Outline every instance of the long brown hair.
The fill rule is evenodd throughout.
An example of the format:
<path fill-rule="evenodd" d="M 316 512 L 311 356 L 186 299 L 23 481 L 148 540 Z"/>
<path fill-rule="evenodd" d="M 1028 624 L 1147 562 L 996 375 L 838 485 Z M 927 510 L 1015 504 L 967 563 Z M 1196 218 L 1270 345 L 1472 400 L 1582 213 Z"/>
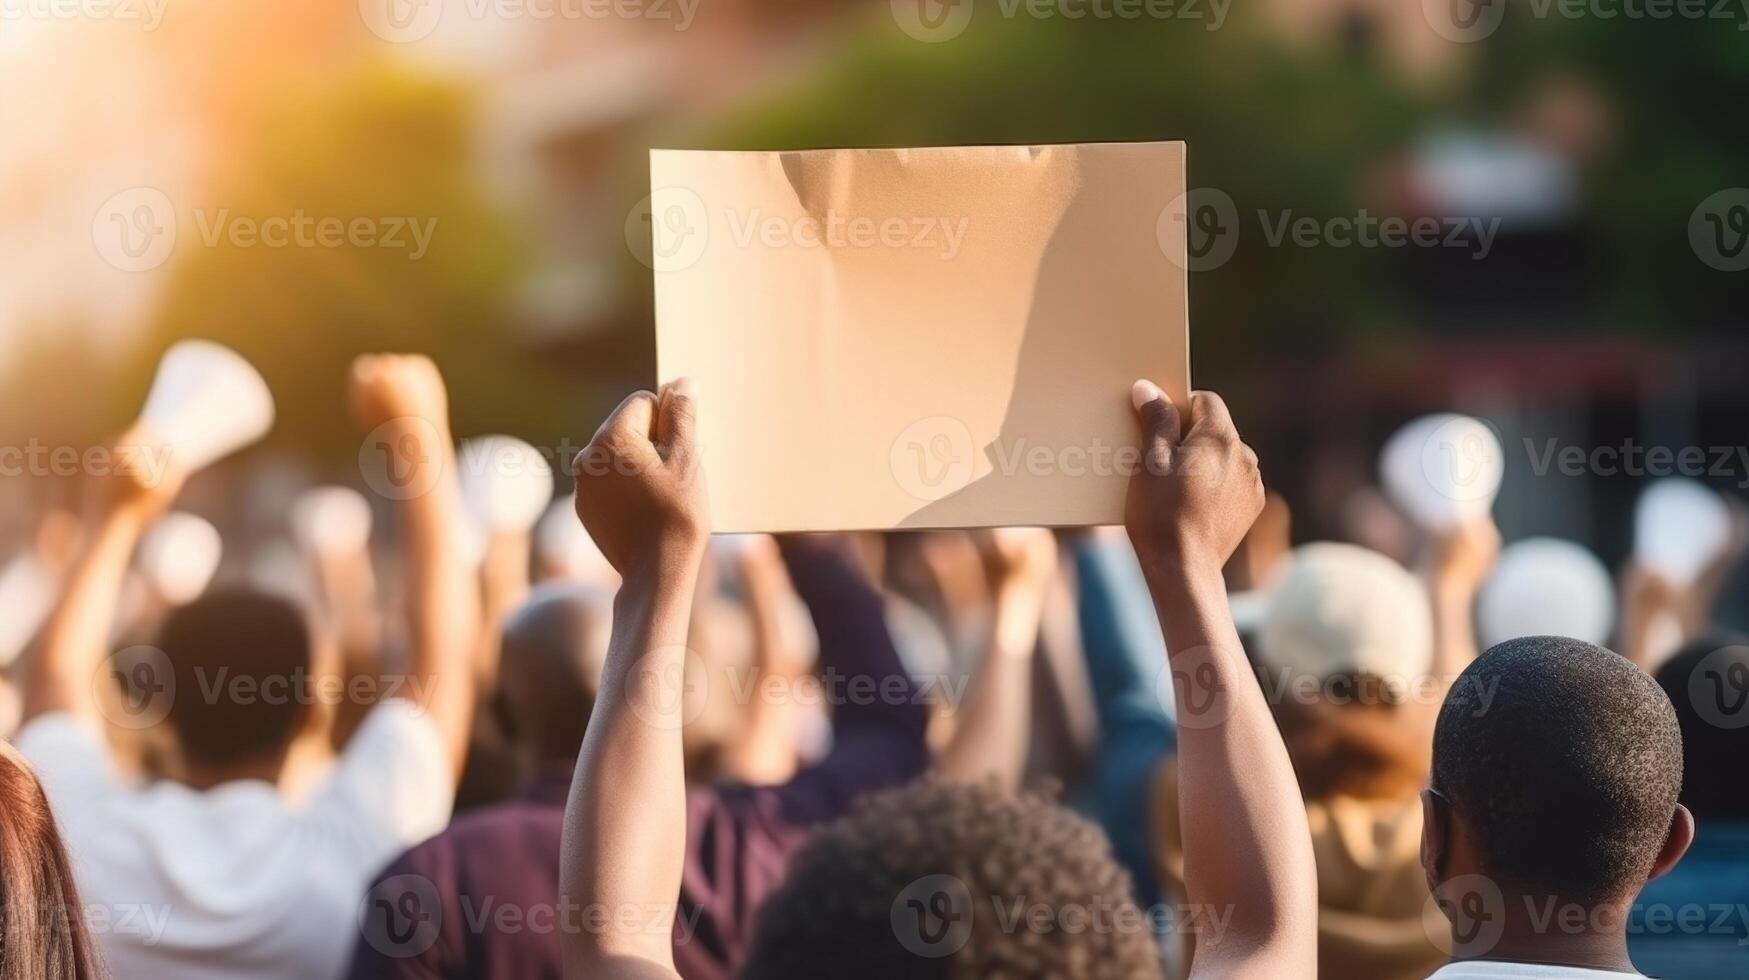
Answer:
<path fill-rule="evenodd" d="M 1374 676 L 1342 678 L 1352 696 L 1339 703 L 1317 700 L 1302 703 L 1287 701 L 1272 707 L 1304 797 L 1310 802 L 1339 794 L 1365 799 L 1394 800 L 1412 798 L 1425 783 L 1430 759 L 1430 730 L 1422 731 L 1428 721 L 1420 707 Z"/>
<path fill-rule="evenodd" d="M 72 876 L 70 864 L 41 785 L 27 763 L 11 746 L 0 741 L 0 980 L 101 980 L 103 974 Z"/>

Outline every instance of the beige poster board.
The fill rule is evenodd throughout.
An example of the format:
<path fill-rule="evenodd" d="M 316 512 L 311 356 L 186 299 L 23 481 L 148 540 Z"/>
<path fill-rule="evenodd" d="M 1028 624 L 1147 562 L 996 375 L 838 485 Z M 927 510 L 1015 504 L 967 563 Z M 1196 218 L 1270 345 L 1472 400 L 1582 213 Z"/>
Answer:
<path fill-rule="evenodd" d="M 1189 390 L 1184 220 L 1185 148 L 1182 142 L 1161 143 L 742 152 L 654 150 L 651 155 L 651 224 L 660 379 L 691 376 L 701 399 L 700 442 L 718 531 L 779 531 L 1120 523 L 1127 474 L 1136 463 L 1139 434 L 1128 399 L 1131 383 L 1148 376 L 1180 400 Z"/>

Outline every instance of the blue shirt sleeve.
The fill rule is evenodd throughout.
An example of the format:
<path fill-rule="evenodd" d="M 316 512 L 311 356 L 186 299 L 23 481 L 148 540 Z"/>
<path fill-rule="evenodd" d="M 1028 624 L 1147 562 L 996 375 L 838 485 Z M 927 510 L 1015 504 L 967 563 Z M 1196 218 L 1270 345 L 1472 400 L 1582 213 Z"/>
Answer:
<path fill-rule="evenodd" d="M 1075 554 L 1082 639 L 1099 720 L 1100 746 L 1088 805 L 1113 842 L 1115 852 L 1135 880 L 1138 900 L 1146 906 L 1159 899 L 1148 813 L 1154 774 L 1161 760 L 1176 749 L 1171 680 L 1162 632 L 1135 557 L 1126 540 L 1115 537 L 1094 537 L 1082 544 Z"/>

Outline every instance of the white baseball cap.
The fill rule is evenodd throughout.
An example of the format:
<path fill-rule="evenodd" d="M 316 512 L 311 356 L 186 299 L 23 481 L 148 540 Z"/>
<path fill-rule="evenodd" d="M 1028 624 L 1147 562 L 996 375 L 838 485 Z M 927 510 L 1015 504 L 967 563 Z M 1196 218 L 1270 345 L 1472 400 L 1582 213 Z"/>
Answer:
<path fill-rule="evenodd" d="M 1428 674 L 1433 664 L 1433 627 L 1429 600 L 1422 582 L 1396 562 L 1366 548 L 1340 543 L 1313 543 L 1294 549 L 1288 569 L 1271 596 L 1258 635 L 1259 655 L 1265 665 L 1319 678 L 1364 674 L 1386 679 L 1412 680 Z"/>

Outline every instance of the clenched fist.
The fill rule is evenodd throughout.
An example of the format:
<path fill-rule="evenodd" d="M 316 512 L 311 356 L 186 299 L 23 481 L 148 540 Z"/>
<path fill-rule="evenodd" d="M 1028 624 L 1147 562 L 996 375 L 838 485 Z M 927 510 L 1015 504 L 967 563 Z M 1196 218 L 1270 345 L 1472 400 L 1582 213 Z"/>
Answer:
<path fill-rule="evenodd" d="M 620 404 L 573 463 L 577 514 L 608 561 L 627 580 L 676 560 L 697 561 L 710 535 L 708 501 L 696 444 L 696 401 L 690 381 L 682 379 L 662 387 L 657 394 L 640 390 Z"/>
<path fill-rule="evenodd" d="M 442 377 L 434 363 L 425 355 L 377 354 L 361 356 L 354 361 L 349 380 L 349 399 L 355 419 L 363 429 L 369 430 L 398 419 L 417 418 L 441 428 L 448 428 L 447 394 Z"/>
<path fill-rule="evenodd" d="M 1192 394 L 1190 425 L 1182 438 L 1179 409 L 1159 387 L 1148 381 L 1137 381 L 1131 396 L 1143 430 L 1144 467 L 1131 478 L 1126 501 L 1126 527 L 1145 568 L 1163 563 L 1202 564 L 1220 568 L 1233 553 L 1261 510 L 1265 499 L 1256 454 L 1241 441 L 1222 398 L 1211 392 L 1199 391 Z"/>

